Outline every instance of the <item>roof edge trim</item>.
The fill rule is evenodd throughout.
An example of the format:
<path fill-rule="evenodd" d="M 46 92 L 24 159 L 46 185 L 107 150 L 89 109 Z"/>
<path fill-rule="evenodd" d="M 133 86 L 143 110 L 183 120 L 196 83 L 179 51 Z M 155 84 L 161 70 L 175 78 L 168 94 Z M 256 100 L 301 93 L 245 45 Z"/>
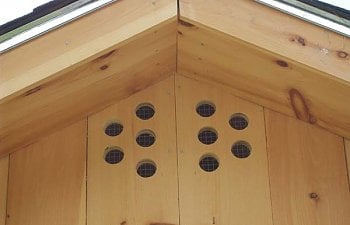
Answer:
<path fill-rule="evenodd" d="M 322 27 L 333 31 L 347 37 L 350 37 L 350 28 L 346 26 L 328 19 L 324 18 L 320 16 L 307 11 L 303 10 L 282 2 L 275 0 L 255 0 L 258 2 L 278 10 L 293 16 L 295 16 L 301 19 Z"/>
<path fill-rule="evenodd" d="M 82 7 L 63 15 L 55 18 L 37 26 L 33 27 L 28 30 L 21 33 L 1 43 L 0 44 L 0 53 L 3 53 L 16 47 L 31 40 L 44 34 L 52 30 L 62 26 L 79 18 L 85 15 L 95 11 L 107 5 L 118 0 L 98 0 L 100 1 L 93 2 L 87 5 L 82 6 Z"/>

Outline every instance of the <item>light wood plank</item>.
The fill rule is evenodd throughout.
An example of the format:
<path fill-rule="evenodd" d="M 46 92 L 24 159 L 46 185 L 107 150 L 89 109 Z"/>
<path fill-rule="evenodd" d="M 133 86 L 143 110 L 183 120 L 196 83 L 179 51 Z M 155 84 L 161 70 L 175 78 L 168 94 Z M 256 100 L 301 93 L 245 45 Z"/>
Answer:
<path fill-rule="evenodd" d="M 268 172 L 263 111 L 262 107 L 246 102 L 223 91 L 213 84 L 209 85 L 177 75 L 176 85 L 177 107 L 177 125 L 179 169 L 180 219 L 181 223 L 190 225 L 195 224 L 203 225 L 216 224 L 251 224 L 272 225 L 272 215 L 270 197 Z M 234 143 L 241 140 L 246 141 L 252 146 L 251 154 L 248 158 L 242 159 L 236 158 L 231 152 L 231 148 Z M 212 127 L 218 132 L 218 139 L 213 145 L 205 145 L 199 142 L 197 137 L 198 133 L 204 127 Z M 199 160 L 204 154 L 215 155 L 218 159 L 220 164 L 217 170 L 209 173 L 202 170 L 199 166 Z M 247 128 L 239 131 L 232 128 L 229 124 L 229 120 L 234 113 L 243 113 L 248 117 L 249 123 Z M 215 103 L 216 111 L 212 117 L 200 117 L 196 112 L 196 105 L 203 101 Z"/>
<path fill-rule="evenodd" d="M 267 143 L 268 147 L 269 165 L 271 189 L 274 225 L 298 225 L 302 224 L 325 225 L 346 225 L 350 224 L 350 195 L 348 183 L 343 141 L 341 137 L 335 135 L 328 132 L 301 122 L 270 110 L 266 110 Z M 315 193 L 315 198 L 311 198 L 310 193 Z"/>
<path fill-rule="evenodd" d="M 8 164 L 9 158 L 8 156 L 0 159 L 0 225 L 5 225 L 6 215 L 7 195 L 8 175 Z"/>
<path fill-rule="evenodd" d="M 117 44 L 121 44 L 132 37 L 151 28 L 156 25 L 176 16 L 177 12 L 176 0 L 149 0 L 145 1 L 133 0 L 126 1 L 118 1 L 94 12 L 62 27 L 46 34 L 10 51 L 0 55 L 0 101 L 7 100 L 20 95 L 33 88 L 33 85 L 40 85 L 58 77 L 93 59 L 105 54 L 101 52 L 111 48 Z"/>
<path fill-rule="evenodd" d="M 247 100 L 291 116 L 295 116 L 302 120 L 324 128 L 345 137 L 350 137 L 350 104 L 344 104 L 350 95 L 350 83 L 337 79 L 333 79 L 323 72 L 318 71 L 306 66 L 239 40 L 230 36 L 214 30 L 199 24 L 183 24 L 179 26 L 178 47 L 178 73 L 190 77 L 207 81 L 214 81 L 229 89 L 233 93 Z"/>
<path fill-rule="evenodd" d="M 89 117 L 88 172 L 88 215 L 88 225 L 131 224 L 145 224 L 154 225 L 158 224 L 171 225 L 179 224 L 178 199 L 176 142 L 175 117 L 174 76 L 165 80 L 113 105 L 98 113 Z M 152 160 L 157 166 L 156 174 L 148 178 L 139 177 L 136 171 L 138 163 L 143 160 Z M 104 159 L 106 148 L 114 146 L 120 147 L 124 153 L 124 159 L 118 164 L 108 164 Z M 150 129 L 155 133 L 156 141 L 152 146 L 145 148 L 138 145 L 135 140 L 139 132 L 145 129 Z M 137 106 L 143 103 L 151 103 L 155 109 L 155 116 L 148 120 L 142 120 L 136 117 L 135 112 Z M 104 132 L 104 128 L 112 121 L 121 122 L 124 128 L 119 136 L 113 137 L 107 136 Z"/>
<path fill-rule="evenodd" d="M 329 74 L 335 77 L 346 81 L 350 81 L 350 60 L 350 39 L 312 24 L 265 6 L 253 1 L 239 0 L 220 0 L 216 1 L 196 0 L 180 0 L 180 11 L 181 17 L 195 21 L 225 33 L 249 43 L 266 49 L 275 53 Z"/>
<path fill-rule="evenodd" d="M 146 31 L 134 37 L 126 43 L 118 44 L 104 53 L 104 55 L 94 59 L 83 65 L 55 79 L 34 87 L 29 91 L 11 100 L 0 104 L 0 155 L 6 154 L 32 142 L 58 128 L 64 127 L 106 107 L 121 99 L 125 98 L 173 74 L 176 60 L 176 19 L 173 18 Z"/>
<path fill-rule="evenodd" d="M 10 155 L 9 181 L 8 192 L 8 212 L 7 225 L 85 225 L 86 195 L 86 174 L 85 170 L 86 160 L 86 147 L 87 121 L 85 119 L 55 133 L 25 148 Z"/>

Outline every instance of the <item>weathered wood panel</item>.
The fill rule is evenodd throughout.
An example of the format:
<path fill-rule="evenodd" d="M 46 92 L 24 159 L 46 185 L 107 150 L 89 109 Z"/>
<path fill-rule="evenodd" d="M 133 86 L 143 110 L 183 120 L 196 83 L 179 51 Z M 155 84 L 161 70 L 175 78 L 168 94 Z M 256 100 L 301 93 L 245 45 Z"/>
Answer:
<path fill-rule="evenodd" d="M 327 129 L 342 136 L 350 137 L 350 104 L 346 104 L 350 95 L 350 83 L 337 79 L 333 79 L 323 72 L 318 71 L 304 65 L 246 43 L 230 36 L 198 24 L 193 25 L 185 22 L 179 26 L 178 45 L 178 72 L 183 75 L 207 81 L 213 81 L 230 88 L 232 93 L 247 100 L 288 115 L 293 116 L 305 121 Z"/>
<path fill-rule="evenodd" d="M 272 201 L 274 225 L 298 225 L 302 224 L 323 225 L 346 225 L 350 224 L 350 196 L 343 142 L 342 138 L 323 130 L 269 110 L 266 111 L 267 140 Z"/>
<path fill-rule="evenodd" d="M 0 159 L 0 225 L 5 225 L 6 215 L 7 195 L 8 175 L 8 164 L 9 158 L 8 156 Z"/>
<path fill-rule="evenodd" d="M 9 101 L 0 103 L 0 156 L 15 150 L 21 146 L 26 145 L 51 132 L 58 127 L 62 128 L 106 107 L 111 104 L 151 85 L 171 75 L 175 69 L 176 55 L 176 19 L 173 18 L 146 31 L 121 44 L 117 44 L 100 56 L 75 69 L 44 83 L 34 87 L 25 93 L 14 98 Z"/>
<path fill-rule="evenodd" d="M 181 223 L 190 225 L 197 224 L 203 225 L 218 224 L 251 224 L 272 225 L 272 216 L 269 185 L 267 158 L 264 124 L 263 108 L 228 94 L 213 85 L 208 85 L 178 75 L 176 82 L 178 154 L 179 162 L 179 183 L 180 219 Z M 231 151 L 231 147 L 238 141 L 247 141 L 251 147 L 251 155 L 246 158 L 236 158 Z M 206 127 L 216 130 L 218 137 L 217 141 L 210 145 L 202 144 L 198 138 L 199 131 Z M 234 113 L 242 113 L 247 117 L 249 122 L 248 127 L 243 130 L 234 130 L 228 122 Z M 204 156 L 214 156 L 219 162 L 219 168 L 212 172 L 206 172 L 200 168 L 199 161 Z M 216 110 L 212 117 L 202 117 L 197 114 L 196 107 L 200 102 L 212 102 L 215 106 Z"/>
<path fill-rule="evenodd" d="M 105 225 L 116 224 L 126 225 L 143 224 L 152 225 L 161 224 L 172 225 L 179 224 L 177 170 L 175 115 L 174 76 L 163 81 L 111 106 L 100 112 L 89 117 L 88 156 L 88 191 L 87 199 L 88 209 L 87 213 L 88 225 Z M 137 172 L 138 165 L 144 160 L 155 162 L 157 169 L 153 176 L 146 178 L 139 176 Z M 139 133 L 144 130 L 151 130 L 155 135 L 155 143 L 148 147 L 140 147 L 135 140 Z M 138 106 L 144 103 L 149 103 L 154 106 L 155 114 L 150 120 L 140 120 L 135 113 Z M 108 151 L 115 146 L 124 153 L 122 160 L 115 164 L 108 164 L 105 159 Z M 104 129 L 112 122 L 122 123 L 123 129 L 120 135 L 111 137 L 105 134 Z"/>
<path fill-rule="evenodd" d="M 10 155 L 8 198 L 7 208 L 8 212 L 7 225 L 85 225 L 86 199 L 86 174 L 85 170 L 86 160 L 86 146 L 87 124 L 87 120 L 82 120 L 45 138 Z"/>

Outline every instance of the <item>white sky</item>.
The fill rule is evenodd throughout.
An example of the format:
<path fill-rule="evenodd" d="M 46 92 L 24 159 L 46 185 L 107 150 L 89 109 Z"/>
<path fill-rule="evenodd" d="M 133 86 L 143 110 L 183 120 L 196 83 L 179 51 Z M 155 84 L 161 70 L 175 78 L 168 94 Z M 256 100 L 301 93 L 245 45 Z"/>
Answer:
<path fill-rule="evenodd" d="M 31 12 L 33 8 L 34 8 L 45 3 L 45 2 L 49 2 L 51 0 L 0 0 L 0 25 L 19 17 Z M 319 0 L 321 1 L 335 5 L 350 10 L 350 1 L 348 0 Z"/>
<path fill-rule="evenodd" d="M 328 3 L 339 7 L 344 8 L 348 10 L 350 10 L 350 1 L 348 0 L 318 0 L 320 1 Z"/>

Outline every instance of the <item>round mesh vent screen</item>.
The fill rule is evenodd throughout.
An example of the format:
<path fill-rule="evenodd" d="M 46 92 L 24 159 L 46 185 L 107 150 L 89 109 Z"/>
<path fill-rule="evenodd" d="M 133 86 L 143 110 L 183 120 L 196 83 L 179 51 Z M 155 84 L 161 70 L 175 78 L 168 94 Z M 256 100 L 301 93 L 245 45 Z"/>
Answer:
<path fill-rule="evenodd" d="M 251 147 L 247 142 L 243 141 L 239 141 L 234 144 L 231 149 L 232 154 L 238 158 L 246 158 L 250 156 L 251 152 Z"/>
<path fill-rule="evenodd" d="M 149 104 L 142 104 L 137 107 L 136 112 L 137 117 L 143 120 L 147 120 L 153 117 L 155 113 L 155 111 L 153 105 Z"/>
<path fill-rule="evenodd" d="M 244 114 L 238 113 L 239 114 L 234 114 L 229 121 L 230 126 L 233 128 L 237 130 L 241 130 L 245 129 L 248 125 L 248 120 L 246 116 Z"/>
<path fill-rule="evenodd" d="M 105 129 L 105 134 L 109 136 L 117 136 L 122 133 L 123 129 L 123 125 L 119 123 L 113 122 L 114 123 L 110 123 Z"/>
<path fill-rule="evenodd" d="M 138 164 L 137 171 L 138 175 L 144 178 L 147 178 L 153 176 L 156 172 L 157 169 L 155 163 L 150 161 L 143 161 Z"/>
<path fill-rule="evenodd" d="M 207 172 L 211 172 L 216 170 L 219 166 L 219 163 L 217 159 L 213 156 L 209 155 L 206 155 L 202 157 L 199 163 L 200 168 L 205 171 Z"/>
<path fill-rule="evenodd" d="M 210 128 L 203 128 L 198 134 L 198 138 L 201 143 L 208 145 L 215 143 L 218 138 L 217 132 L 214 129 Z"/>
<path fill-rule="evenodd" d="M 143 147 L 148 147 L 154 144 L 156 139 L 155 135 L 152 131 L 146 130 L 139 133 L 136 139 L 137 144 Z"/>
<path fill-rule="evenodd" d="M 207 102 L 202 103 L 198 104 L 197 109 L 196 107 L 196 111 L 200 116 L 204 117 L 208 117 L 212 116 L 215 112 L 216 110 L 214 104 Z"/>
<path fill-rule="evenodd" d="M 115 147 L 110 147 L 112 148 L 107 148 L 105 156 L 105 161 L 110 164 L 115 164 L 119 163 L 123 160 L 124 156 L 124 153 L 119 149 Z"/>

